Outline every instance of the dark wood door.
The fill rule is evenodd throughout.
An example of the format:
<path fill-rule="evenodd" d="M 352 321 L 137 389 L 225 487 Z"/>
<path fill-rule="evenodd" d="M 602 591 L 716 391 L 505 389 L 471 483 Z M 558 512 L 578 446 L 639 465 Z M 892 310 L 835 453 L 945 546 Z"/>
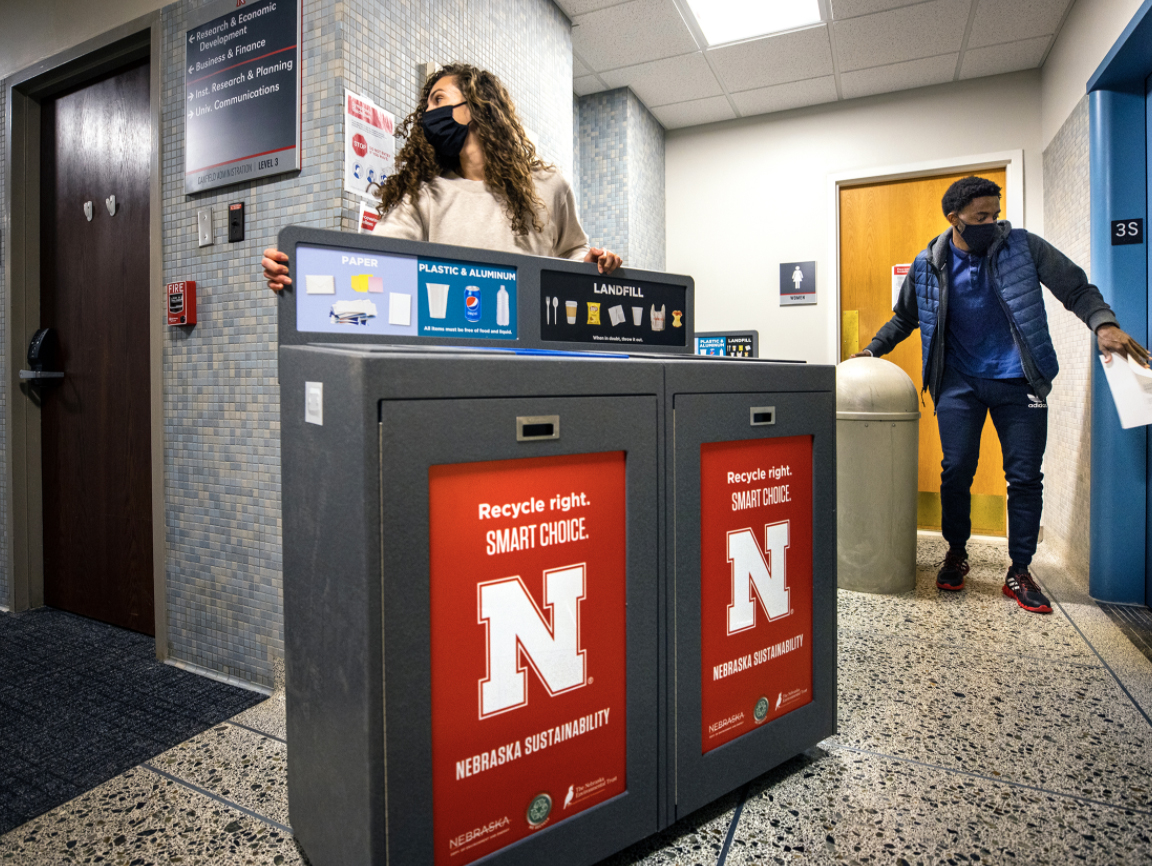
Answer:
<path fill-rule="evenodd" d="M 43 102 L 41 118 L 41 326 L 58 330 L 63 383 L 41 389 L 45 600 L 48 605 L 144 633 L 154 634 L 150 416 L 149 287 L 149 173 L 150 157 L 149 66 L 146 62 L 133 65 Z M 105 200 L 115 195 L 115 215 L 110 214 Z M 84 213 L 85 202 L 92 202 L 92 220 Z"/>

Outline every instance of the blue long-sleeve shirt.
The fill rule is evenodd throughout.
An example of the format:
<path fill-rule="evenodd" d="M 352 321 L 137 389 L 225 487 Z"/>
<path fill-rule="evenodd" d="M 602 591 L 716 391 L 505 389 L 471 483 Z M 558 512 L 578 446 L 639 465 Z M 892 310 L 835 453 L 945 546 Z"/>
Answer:
<path fill-rule="evenodd" d="M 971 377 L 993 379 L 1024 378 L 1024 372 L 1020 355 L 1012 336 L 1010 323 L 1002 305 L 995 295 L 989 276 L 988 258 L 963 252 L 950 240 L 950 291 L 947 319 L 946 364 Z"/>

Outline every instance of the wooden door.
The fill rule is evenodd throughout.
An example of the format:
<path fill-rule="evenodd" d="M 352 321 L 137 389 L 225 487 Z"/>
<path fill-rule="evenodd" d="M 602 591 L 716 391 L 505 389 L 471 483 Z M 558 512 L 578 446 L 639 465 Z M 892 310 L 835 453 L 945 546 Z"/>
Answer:
<path fill-rule="evenodd" d="M 892 314 L 892 266 L 909 263 L 949 226 L 941 210 L 942 195 L 954 181 L 974 173 L 1006 187 L 1005 168 L 840 188 L 840 277 L 842 336 L 841 359 L 863 348 Z M 1000 444 L 989 417 L 983 431 L 978 469 L 972 487 L 972 512 L 973 534 L 1006 536 L 1006 488 Z M 940 529 L 940 478 L 942 450 L 931 399 L 925 391 L 919 430 L 919 492 L 918 525 L 925 529 Z M 884 359 L 901 366 L 920 390 L 922 386 L 922 357 L 920 336 L 917 330 Z"/>
<path fill-rule="evenodd" d="M 148 62 L 133 65 L 43 102 L 41 109 L 41 326 L 57 329 L 63 383 L 40 389 L 41 411 L 45 603 L 56 607 L 147 634 L 154 634 L 149 341 L 149 180 L 151 133 Z M 110 214 L 105 200 L 115 195 L 115 214 Z M 85 216 L 84 202 L 92 202 L 92 219 Z"/>

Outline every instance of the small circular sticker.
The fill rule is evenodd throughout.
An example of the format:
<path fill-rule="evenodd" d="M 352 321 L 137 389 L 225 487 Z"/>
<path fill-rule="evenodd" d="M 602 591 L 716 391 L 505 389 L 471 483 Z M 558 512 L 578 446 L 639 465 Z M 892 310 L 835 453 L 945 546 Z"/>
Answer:
<path fill-rule="evenodd" d="M 533 798 L 528 807 L 526 817 L 529 824 L 534 827 L 541 826 L 548 818 L 552 809 L 553 803 L 552 799 L 548 793 L 540 793 Z"/>
<path fill-rule="evenodd" d="M 762 696 L 756 702 L 753 713 L 755 722 L 760 723 L 764 721 L 769 711 L 769 702 L 766 697 Z"/>

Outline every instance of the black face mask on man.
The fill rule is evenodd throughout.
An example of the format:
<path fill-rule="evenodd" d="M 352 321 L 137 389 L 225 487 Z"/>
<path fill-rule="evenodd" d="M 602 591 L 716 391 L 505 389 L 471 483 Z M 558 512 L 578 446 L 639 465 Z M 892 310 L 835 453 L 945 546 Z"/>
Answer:
<path fill-rule="evenodd" d="M 449 159 L 456 159 L 462 150 L 468 133 L 469 126 L 456 121 L 453 115 L 454 109 L 468 103 L 462 102 L 456 105 L 447 105 L 425 112 L 421 120 L 426 138 L 439 156 Z"/>
<path fill-rule="evenodd" d="M 994 241 L 998 227 L 996 222 L 967 225 L 960 218 L 958 228 L 964 241 L 972 252 L 979 256 L 985 255 Z"/>

